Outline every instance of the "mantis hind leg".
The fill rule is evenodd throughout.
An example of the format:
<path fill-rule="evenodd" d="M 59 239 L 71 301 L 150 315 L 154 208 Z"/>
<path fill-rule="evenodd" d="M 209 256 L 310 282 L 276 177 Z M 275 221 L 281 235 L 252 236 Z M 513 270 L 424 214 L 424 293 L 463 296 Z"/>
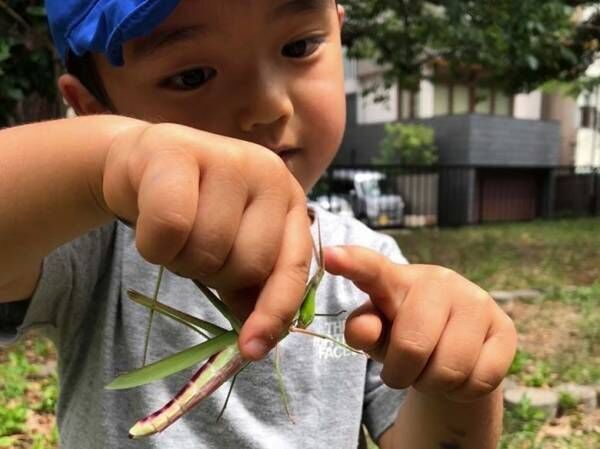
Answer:
<path fill-rule="evenodd" d="M 288 330 L 293 333 L 297 333 L 318 338 L 329 341 L 351 352 L 364 356 L 368 357 L 368 355 L 363 351 L 355 349 L 343 342 L 335 339 L 334 337 L 313 332 L 302 328 L 291 326 Z"/>
<path fill-rule="evenodd" d="M 340 310 L 339 312 L 335 313 L 327 314 L 315 313 L 315 317 L 338 317 L 341 315 L 346 313 L 348 311 L 344 310 Z"/>
<path fill-rule="evenodd" d="M 234 385 L 237 378 L 241 371 L 240 370 L 233 378 L 228 391 L 225 402 L 224 403 L 218 416 L 217 417 L 215 422 L 219 422 L 222 417 L 223 416 L 228 404 Z"/>
<path fill-rule="evenodd" d="M 163 278 L 164 272 L 164 267 L 160 266 L 155 287 L 155 289 L 152 300 L 152 307 L 150 308 L 148 321 L 145 338 L 143 355 L 142 366 L 146 365 L 147 358 L 149 346 L 149 342 L 152 326 L 156 303 L 157 303 L 161 283 Z"/>
<path fill-rule="evenodd" d="M 296 424 L 291 413 L 289 403 L 288 396 L 286 391 L 281 367 L 279 346 L 276 346 L 275 351 L 275 356 L 274 360 L 275 370 L 278 382 L 279 390 L 281 399 L 286 413 L 292 424 Z"/>

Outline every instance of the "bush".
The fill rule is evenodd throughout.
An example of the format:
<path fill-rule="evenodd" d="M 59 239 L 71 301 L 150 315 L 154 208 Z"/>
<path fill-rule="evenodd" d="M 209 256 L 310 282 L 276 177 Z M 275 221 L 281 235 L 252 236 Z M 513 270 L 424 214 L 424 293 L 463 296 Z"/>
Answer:
<path fill-rule="evenodd" d="M 61 70 L 61 65 L 58 57 L 54 50 L 47 24 L 45 11 L 42 0 L 10 0 L 0 2 L 0 127 L 31 120 L 39 120 L 56 116 L 61 112 L 55 85 L 55 78 Z"/>
<path fill-rule="evenodd" d="M 373 159 L 373 163 L 386 164 L 402 163 L 408 165 L 432 165 L 438 161 L 438 152 L 434 142 L 434 132 L 433 128 L 422 125 L 394 123 L 385 124 L 385 131 L 386 135 L 380 144 L 380 152 L 378 157 Z"/>

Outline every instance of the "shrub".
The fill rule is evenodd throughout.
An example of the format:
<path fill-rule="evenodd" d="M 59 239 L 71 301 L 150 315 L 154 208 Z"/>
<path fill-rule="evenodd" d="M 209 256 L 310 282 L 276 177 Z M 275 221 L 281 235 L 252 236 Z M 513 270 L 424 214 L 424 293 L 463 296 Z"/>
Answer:
<path fill-rule="evenodd" d="M 373 163 L 386 164 L 402 163 L 409 165 L 432 165 L 438 161 L 438 152 L 434 142 L 434 130 L 430 127 L 422 125 L 394 123 L 389 123 L 385 125 L 385 136 L 380 145 L 380 151 L 379 156 L 373 159 Z"/>

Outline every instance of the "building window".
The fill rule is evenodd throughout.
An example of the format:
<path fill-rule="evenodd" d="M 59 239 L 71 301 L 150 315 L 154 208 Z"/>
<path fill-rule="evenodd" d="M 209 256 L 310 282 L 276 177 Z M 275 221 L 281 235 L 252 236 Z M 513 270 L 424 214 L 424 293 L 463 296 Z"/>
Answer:
<path fill-rule="evenodd" d="M 475 113 L 513 117 L 513 98 L 501 92 L 494 89 L 475 87 L 462 84 L 448 84 L 436 83 L 434 86 L 434 116 Z"/>
<path fill-rule="evenodd" d="M 584 106 L 580 108 L 581 116 L 581 128 L 590 128 L 595 129 L 597 125 L 599 117 L 598 111 L 594 107 L 590 106 Z"/>
<path fill-rule="evenodd" d="M 450 108 L 450 90 L 448 85 L 438 83 L 434 85 L 434 116 L 447 115 L 451 113 Z"/>

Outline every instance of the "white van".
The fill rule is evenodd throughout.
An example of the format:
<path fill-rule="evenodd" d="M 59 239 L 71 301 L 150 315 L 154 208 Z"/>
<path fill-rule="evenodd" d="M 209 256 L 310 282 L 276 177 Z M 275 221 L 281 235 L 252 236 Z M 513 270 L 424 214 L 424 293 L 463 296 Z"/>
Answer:
<path fill-rule="evenodd" d="M 351 205 L 354 215 L 369 226 L 375 227 L 396 226 L 403 226 L 404 216 L 404 202 L 401 196 L 396 194 L 385 194 L 382 188 L 386 177 L 384 173 L 370 170 L 346 169 L 335 169 L 329 178 L 329 195 L 323 195 L 318 198 L 327 197 L 333 198 L 338 197 L 344 199 Z"/>

